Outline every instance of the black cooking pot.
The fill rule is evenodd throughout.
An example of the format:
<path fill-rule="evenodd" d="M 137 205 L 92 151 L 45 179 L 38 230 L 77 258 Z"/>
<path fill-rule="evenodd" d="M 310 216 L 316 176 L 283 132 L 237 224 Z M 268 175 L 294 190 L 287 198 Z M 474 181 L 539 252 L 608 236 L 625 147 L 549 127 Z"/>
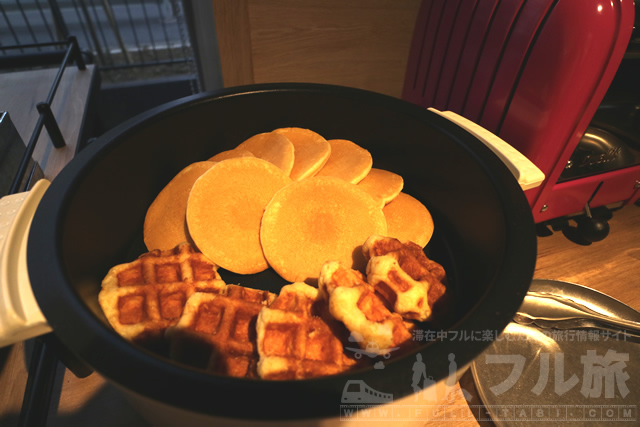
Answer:
<path fill-rule="evenodd" d="M 55 179 L 41 201 L 33 221 L 28 244 L 29 275 L 38 304 L 60 341 L 94 370 L 124 388 L 157 401 L 204 414 L 244 418 L 284 419 L 338 416 L 344 387 L 348 380 L 362 380 L 371 388 L 400 397 L 412 393 L 412 367 L 419 351 L 427 364 L 427 375 L 437 381 L 449 375 L 449 354 L 453 354 L 459 368 L 468 364 L 488 345 L 487 336 L 495 336 L 508 324 L 523 299 L 533 276 L 536 254 L 536 239 L 532 214 L 524 194 L 507 167 L 478 139 L 441 116 L 395 98 L 356 89 L 314 84 L 274 84 L 233 88 L 184 98 L 147 112 L 106 133 L 78 155 Z M 366 369 L 348 374 L 301 381 L 268 381 L 220 377 L 172 362 L 126 342 L 109 325 L 97 301 L 102 280 L 111 266 L 133 260 L 145 250 L 142 240 L 142 226 L 147 208 L 166 183 L 185 166 L 232 148 L 250 136 L 286 126 L 309 128 L 329 139 L 350 139 L 371 152 L 375 167 L 395 172 L 405 179 L 404 191 L 423 202 L 431 211 L 436 230 L 427 250 L 430 257 L 445 266 L 455 302 L 452 319 L 436 340 L 426 333 L 414 352 L 386 361 L 383 369 Z M 240 284 L 276 291 L 285 283 L 270 271 L 258 275 L 239 277 Z"/>

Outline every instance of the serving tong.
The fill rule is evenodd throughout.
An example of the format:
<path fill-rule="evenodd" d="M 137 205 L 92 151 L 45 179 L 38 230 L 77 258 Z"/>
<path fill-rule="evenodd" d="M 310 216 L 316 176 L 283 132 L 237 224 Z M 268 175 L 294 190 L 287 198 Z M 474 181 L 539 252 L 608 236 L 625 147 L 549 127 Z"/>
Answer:
<path fill-rule="evenodd" d="M 571 298 L 547 292 L 541 292 L 529 291 L 525 297 L 523 303 L 514 316 L 514 321 L 522 325 L 533 325 L 545 329 L 561 329 L 559 330 L 590 328 L 601 329 L 623 334 L 640 339 L 640 323 L 601 313 Z"/>

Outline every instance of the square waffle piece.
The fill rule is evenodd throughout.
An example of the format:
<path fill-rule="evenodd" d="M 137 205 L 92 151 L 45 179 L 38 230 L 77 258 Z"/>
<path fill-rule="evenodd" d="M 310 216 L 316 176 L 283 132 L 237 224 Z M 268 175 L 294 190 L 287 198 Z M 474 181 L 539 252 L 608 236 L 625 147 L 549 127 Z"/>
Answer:
<path fill-rule="evenodd" d="M 217 266 L 200 253 L 195 251 L 190 244 L 183 243 L 170 250 L 154 250 L 144 254 L 134 261 L 111 268 L 102 283 L 102 288 L 99 294 L 99 302 L 107 319 L 111 325 L 120 335 L 129 340 L 155 351 L 163 351 L 165 347 L 164 335 L 166 328 L 175 324 L 182 314 L 185 303 L 190 296 L 196 292 L 217 293 L 225 292 L 226 286 L 217 272 Z"/>
<path fill-rule="evenodd" d="M 329 315 L 325 301 L 320 297 L 318 289 L 303 283 L 294 283 L 283 287 L 278 297 L 269 308 L 262 308 L 257 323 L 257 341 L 260 358 L 258 365 L 258 373 L 261 378 L 276 380 L 301 379 L 337 374 L 352 368 L 356 365 L 356 360 L 345 353 L 343 343 L 349 333 L 343 326 Z"/>
<path fill-rule="evenodd" d="M 256 320 L 262 308 L 272 303 L 277 295 L 266 291 L 248 288 L 236 285 L 229 285 L 223 295 L 207 293 L 195 293 L 187 300 L 183 315 L 176 325 L 167 329 L 166 336 L 170 344 L 170 356 L 173 360 L 206 370 L 212 373 L 237 377 L 257 378 L 256 365 L 259 357 L 256 348 Z"/>
<path fill-rule="evenodd" d="M 363 252 L 368 261 L 367 266 L 367 280 L 386 301 L 392 306 L 393 310 L 405 318 L 421 321 L 430 321 L 439 316 L 439 312 L 446 312 L 449 296 L 443 283 L 446 279 L 443 267 L 439 264 L 427 258 L 421 247 L 412 242 L 402 242 L 394 238 L 373 235 L 366 240 L 362 247 Z"/>

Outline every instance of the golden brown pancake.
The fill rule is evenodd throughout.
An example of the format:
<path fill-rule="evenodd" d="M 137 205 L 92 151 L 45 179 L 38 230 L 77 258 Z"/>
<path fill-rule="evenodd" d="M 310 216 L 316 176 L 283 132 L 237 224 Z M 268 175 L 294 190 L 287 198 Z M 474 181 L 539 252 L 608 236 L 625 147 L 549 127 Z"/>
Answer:
<path fill-rule="evenodd" d="M 386 221 L 379 205 L 368 195 L 360 190 L 354 185 L 334 177 L 312 177 L 292 184 L 283 188 L 275 194 L 267 206 L 262 221 L 260 237 L 265 257 L 277 273 L 290 282 L 303 281 L 313 283 L 317 280 L 322 265 L 328 260 L 337 260 L 347 266 L 362 269 L 366 263 L 361 250 L 362 243 L 372 234 L 386 234 Z"/>
<path fill-rule="evenodd" d="M 324 137 L 313 131 L 306 129 L 294 127 L 277 129 L 273 132 L 286 136 L 290 140 L 294 147 L 294 153 L 295 157 L 293 167 L 290 174 L 291 179 L 296 181 L 313 176 L 322 168 L 327 161 L 330 155 L 331 147 Z"/>
<path fill-rule="evenodd" d="M 264 208 L 278 190 L 291 182 L 289 178 L 280 168 L 265 160 L 253 157 L 231 158 L 216 164 L 196 181 L 190 194 L 187 206 L 187 223 L 191 237 L 199 249 L 214 262 L 223 268 L 239 274 L 252 274 L 265 270 L 268 266 L 260 244 L 260 224 Z"/>
<path fill-rule="evenodd" d="M 243 149 L 233 148 L 235 149 L 223 151 L 211 157 L 209 161 L 213 162 L 217 162 L 225 160 L 232 158 L 243 157 L 255 157 L 254 154 L 247 150 Z"/>
<path fill-rule="evenodd" d="M 372 166 L 372 156 L 368 151 L 349 140 L 339 139 L 327 140 L 331 147 L 331 153 L 325 165 L 318 171 L 317 176 L 332 176 L 340 178 L 351 183 L 356 184 L 362 180 L 369 172 Z"/>
<path fill-rule="evenodd" d="M 272 132 L 255 135 L 246 140 L 235 148 L 249 151 L 256 157 L 269 161 L 283 170 L 286 175 L 290 174 L 294 164 L 294 146 L 284 134 Z"/>
<path fill-rule="evenodd" d="M 174 248 L 177 244 L 190 241 L 185 221 L 186 210 L 189 193 L 195 181 L 216 163 L 206 161 L 193 163 L 182 170 L 164 187 L 150 206 L 146 214 L 143 230 L 145 244 L 149 250 L 159 249 L 166 250 Z"/>
<path fill-rule="evenodd" d="M 389 171 L 375 168 L 372 168 L 364 179 L 358 183 L 359 188 L 371 195 L 375 199 L 383 206 L 393 200 L 402 190 L 404 182 L 401 176 Z"/>
<path fill-rule="evenodd" d="M 424 248 L 431 238 L 434 228 L 433 220 L 429 211 L 420 201 L 405 193 L 401 192 L 395 199 L 383 208 L 383 212 L 387 221 L 388 230 L 387 235 L 404 242 L 411 241 Z"/>

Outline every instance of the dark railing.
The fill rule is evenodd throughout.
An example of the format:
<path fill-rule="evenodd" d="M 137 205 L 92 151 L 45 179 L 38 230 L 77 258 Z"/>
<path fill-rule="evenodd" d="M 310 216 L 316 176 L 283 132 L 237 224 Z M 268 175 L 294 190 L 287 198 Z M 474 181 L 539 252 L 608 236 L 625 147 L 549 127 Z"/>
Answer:
<path fill-rule="evenodd" d="M 19 45 L 19 50 L 9 53 L 5 50 L 0 50 L 0 60 L 5 68 L 9 64 L 21 65 L 41 59 L 46 60 L 51 57 L 51 62 L 58 62 L 56 46 L 46 46 L 47 43 L 65 41 L 71 36 L 75 36 L 82 51 L 90 53 L 104 74 L 103 81 L 118 81 L 172 75 L 196 75 L 196 69 L 188 31 L 186 27 L 181 0 L 0 0 L 0 46 Z"/>
<path fill-rule="evenodd" d="M 63 42 L 47 42 L 39 44 L 29 44 L 9 46 L 0 46 L 0 52 L 9 52 L 13 50 L 27 51 L 33 49 L 40 51 L 52 48 L 62 49 L 64 53 L 63 57 L 46 99 L 37 104 L 38 120 L 27 145 L 9 192 L 11 194 L 29 190 L 32 184 L 33 167 L 29 173 L 29 165 L 41 132 L 44 127 L 51 138 L 54 147 L 61 148 L 66 145 L 55 118 L 50 108 L 65 70 L 70 64 L 75 63 L 79 70 L 86 70 L 86 66 L 75 36 L 69 36 L 68 40 Z M 29 364 L 29 371 L 18 426 L 23 427 L 41 426 L 46 425 L 59 358 L 59 351 L 60 345 L 52 333 L 34 339 L 34 343 Z M 79 366 L 78 362 L 74 362 L 79 377 L 87 376 L 90 372 L 87 368 Z M 78 144 L 76 149 L 81 149 L 84 145 Z"/>
<path fill-rule="evenodd" d="M 16 49 L 20 49 L 58 47 L 64 47 L 64 56 L 61 64 L 55 77 L 48 95 L 46 99 L 36 105 L 39 117 L 31 137 L 26 147 L 26 151 L 24 155 L 17 173 L 10 190 L 11 194 L 21 191 L 19 187 L 27 170 L 33 152 L 41 132 L 44 126 L 47 131 L 55 148 L 61 148 L 66 145 L 65 141 L 51 109 L 51 104 L 56 93 L 63 74 L 66 68 L 70 63 L 75 62 L 79 70 L 85 70 L 86 66 L 81 52 L 75 37 L 70 36 L 67 42 L 51 42 L 38 45 L 16 45 L 8 47 L 0 46 L 0 51 L 4 52 Z"/>

